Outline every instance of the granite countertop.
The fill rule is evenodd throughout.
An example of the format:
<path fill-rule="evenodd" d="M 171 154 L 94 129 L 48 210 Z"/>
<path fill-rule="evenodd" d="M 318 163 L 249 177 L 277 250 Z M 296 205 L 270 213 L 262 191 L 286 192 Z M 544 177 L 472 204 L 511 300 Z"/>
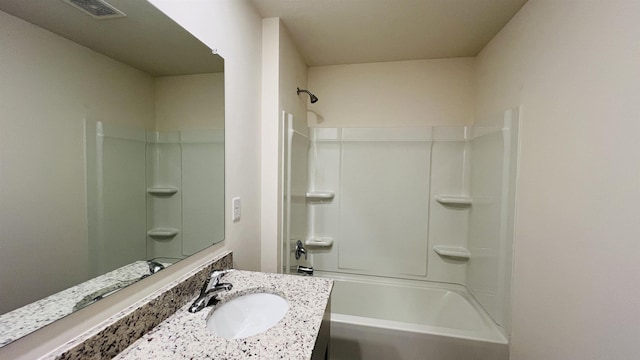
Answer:
<path fill-rule="evenodd" d="M 222 282 L 233 283 L 233 290 L 219 294 L 220 303 L 213 308 L 206 308 L 197 313 L 189 313 L 187 309 L 195 298 L 123 351 L 115 359 L 123 360 L 146 359 L 206 358 L 225 359 L 293 359 L 297 360 L 310 359 L 329 299 L 333 282 L 329 279 L 244 271 L 237 270 L 224 276 Z M 266 292 L 278 294 L 285 298 L 289 304 L 289 311 L 276 325 L 262 333 L 242 339 L 225 339 L 212 334 L 206 327 L 206 321 L 212 311 L 226 302 L 244 293 Z"/>
<path fill-rule="evenodd" d="M 29 304 L 0 316 L 0 347 L 9 343 L 38 329 L 72 313 L 76 304 L 88 295 L 123 282 L 137 281 L 142 275 L 149 274 L 149 266 L 146 261 L 137 261 L 117 269 Z"/>

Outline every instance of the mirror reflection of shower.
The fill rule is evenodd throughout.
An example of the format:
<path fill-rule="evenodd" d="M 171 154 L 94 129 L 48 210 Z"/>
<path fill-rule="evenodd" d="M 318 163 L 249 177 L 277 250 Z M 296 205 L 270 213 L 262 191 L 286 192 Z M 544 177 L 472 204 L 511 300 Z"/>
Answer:
<path fill-rule="evenodd" d="M 100 274 L 141 259 L 182 259 L 223 238 L 224 234 L 223 212 L 224 178 L 223 173 L 219 171 L 224 162 L 224 139 L 223 130 L 188 130 L 167 132 L 147 131 L 114 126 L 97 121 L 87 121 L 87 176 L 90 266 L 93 273 Z"/>

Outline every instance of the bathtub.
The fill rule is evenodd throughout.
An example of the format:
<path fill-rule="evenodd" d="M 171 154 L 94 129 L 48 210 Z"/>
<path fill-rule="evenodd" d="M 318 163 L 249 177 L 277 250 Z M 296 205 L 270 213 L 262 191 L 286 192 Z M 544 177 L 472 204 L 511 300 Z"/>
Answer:
<path fill-rule="evenodd" d="M 329 277 L 335 280 L 331 301 L 331 322 L 330 359 L 337 360 L 508 360 L 508 341 L 501 331 L 488 315 L 463 286 L 391 279 L 380 279 L 361 276 L 347 276 L 318 272 L 317 275 Z"/>

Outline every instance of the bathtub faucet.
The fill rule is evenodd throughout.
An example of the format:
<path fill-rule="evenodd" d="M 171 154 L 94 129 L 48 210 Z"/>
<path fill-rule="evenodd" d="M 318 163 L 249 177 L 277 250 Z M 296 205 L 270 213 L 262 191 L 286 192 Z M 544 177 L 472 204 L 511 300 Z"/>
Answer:
<path fill-rule="evenodd" d="M 295 253 L 295 259 L 298 260 L 300 259 L 302 254 L 304 254 L 305 260 L 307 259 L 307 252 L 301 240 L 297 240 L 296 244 Z"/>
<path fill-rule="evenodd" d="M 201 289 L 200 295 L 198 297 L 189 308 L 188 311 L 194 313 L 199 311 L 209 306 L 214 305 L 219 301 L 216 297 L 216 295 L 223 291 L 228 291 L 232 289 L 232 284 L 228 283 L 220 283 L 221 278 L 226 274 L 234 270 L 229 268 L 228 270 L 217 270 L 211 273 L 210 277 L 206 280 Z"/>
<path fill-rule="evenodd" d="M 298 273 L 309 276 L 313 276 L 314 269 L 312 268 L 314 267 L 310 267 L 298 265 L 297 268 L 297 273 Z"/>

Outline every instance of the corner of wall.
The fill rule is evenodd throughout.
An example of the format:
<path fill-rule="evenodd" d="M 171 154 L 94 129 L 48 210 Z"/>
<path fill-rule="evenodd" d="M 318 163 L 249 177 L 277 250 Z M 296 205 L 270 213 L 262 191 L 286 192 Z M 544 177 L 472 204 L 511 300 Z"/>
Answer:
<path fill-rule="evenodd" d="M 280 18 L 268 18 L 262 20 L 262 93 L 261 102 L 262 106 L 261 123 L 261 226 L 260 230 L 261 236 L 261 270 L 268 272 L 278 272 L 278 224 L 281 217 L 281 209 L 278 190 L 279 117 L 278 111 L 279 99 L 279 76 L 280 46 L 279 42 Z"/>

